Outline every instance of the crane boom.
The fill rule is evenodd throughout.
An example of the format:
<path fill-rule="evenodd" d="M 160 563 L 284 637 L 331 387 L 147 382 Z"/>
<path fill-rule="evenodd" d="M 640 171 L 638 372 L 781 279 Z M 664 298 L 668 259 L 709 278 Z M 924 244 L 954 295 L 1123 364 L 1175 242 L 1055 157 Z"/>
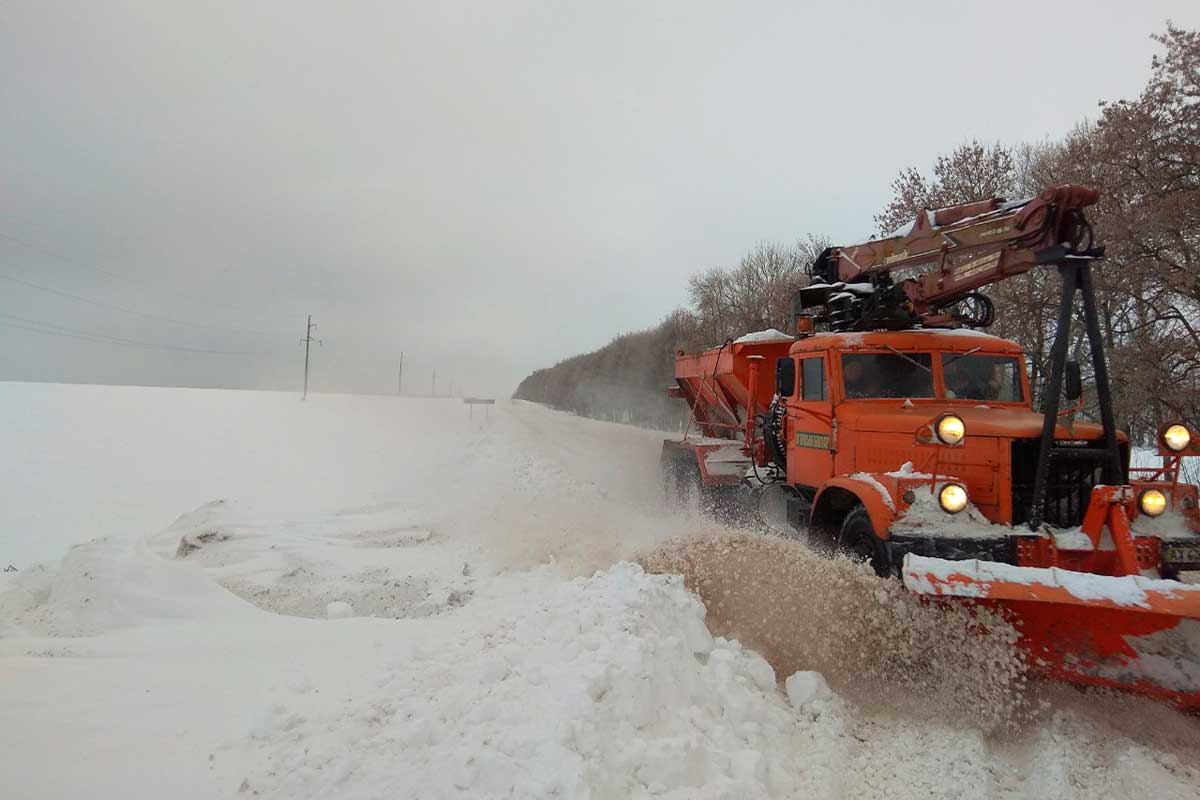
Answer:
<path fill-rule="evenodd" d="M 977 289 L 1026 272 L 1038 265 L 1103 258 L 1104 248 L 1094 246 L 1091 228 L 1082 210 L 1098 201 L 1100 192 L 1090 187 L 1064 185 L 1046 189 L 1035 198 L 1016 201 L 992 198 L 939 209 L 922 211 L 912 223 L 883 238 L 825 249 L 811 268 L 815 282 L 793 297 L 794 312 L 823 305 L 826 313 L 818 318 L 836 330 L 961 326 L 983 327 L 991 322 L 992 303 Z"/>

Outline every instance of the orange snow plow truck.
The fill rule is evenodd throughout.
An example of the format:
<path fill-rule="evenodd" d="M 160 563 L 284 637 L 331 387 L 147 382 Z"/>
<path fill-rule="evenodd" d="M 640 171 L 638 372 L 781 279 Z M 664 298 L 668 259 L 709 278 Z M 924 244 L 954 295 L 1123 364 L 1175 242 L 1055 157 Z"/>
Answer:
<path fill-rule="evenodd" d="M 1014 624 L 1032 669 L 1053 679 L 1125 689 L 1200 710 L 1200 521 L 1196 486 L 1181 482 L 1182 457 L 1200 455 L 1198 431 L 1172 420 L 1158 430 L 1159 467 L 1130 468 L 1130 440 L 1116 429 L 1092 283 L 1091 266 L 1104 256 L 1083 213 L 1100 195 L 1090 188 L 1061 185 L 1023 202 L 992 199 L 928 212 L 888 237 L 824 251 L 811 268 L 812 283 L 792 297 L 794 330 L 753 333 L 698 354 L 677 353 L 673 395 L 686 401 L 692 413 L 683 439 L 664 442 L 662 464 L 669 495 L 696 493 L 712 511 L 750 508 L 787 525 L 815 545 L 868 561 L 879 575 L 899 577 L 912 592 L 946 601 L 997 607 Z M 1037 268 L 1057 268 L 1063 290 L 1040 411 L 1035 411 L 1026 359 L 1019 345 L 981 332 L 995 313 L 981 287 Z M 1066 354 L 1077 302 L 1090 352 L 1090 397 L 1098 422 L 1083 421 L 1083 369 Z"/>

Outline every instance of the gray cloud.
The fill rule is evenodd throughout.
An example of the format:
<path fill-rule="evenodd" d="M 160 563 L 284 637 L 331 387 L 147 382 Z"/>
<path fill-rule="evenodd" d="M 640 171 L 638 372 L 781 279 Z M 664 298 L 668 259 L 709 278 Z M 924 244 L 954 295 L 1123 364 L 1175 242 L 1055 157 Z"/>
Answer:
<path fill-rule="evenodd" d="M 1169 17 L 1188 27 L 1200 23 L 1194 2 L 990 3 L 959 9 L 944 3 L 741 4 L 549 3 L 8 3 L 0 27 L 0 272 L 156 317 L 91 306 L 0 279 L 0 378 L 267 386 L 296 385 L 305 314 L 313 313 L 326 344 L 314 356 L 317 388 L 388 391 L 402 349 L 413 389 L 425 389 L 433 367 L 468 391 L 507 393 L 528 370 L 601 344 L 617 332 L 646 327 L 682 301 L 687 274 L 714 264 L 729 264 L 761 239 L 789 241 L 811 231 L 849 239 L 866 232 L 900 166 L 923 165 L 968 137 L 1009 142 L 1061 134 L 1104 99 L 1134 94 L 1145 80 L 1154 46 L 1148 37 Z M 64 329 L 140 341 L 256 354 L 234 357 L 139 348 L 61 336 Z M 14 316 L 58 325 L 59 336 L 12 327 Z M 166 322 L 160 316 L 212 325 L 213 329 Z"/>

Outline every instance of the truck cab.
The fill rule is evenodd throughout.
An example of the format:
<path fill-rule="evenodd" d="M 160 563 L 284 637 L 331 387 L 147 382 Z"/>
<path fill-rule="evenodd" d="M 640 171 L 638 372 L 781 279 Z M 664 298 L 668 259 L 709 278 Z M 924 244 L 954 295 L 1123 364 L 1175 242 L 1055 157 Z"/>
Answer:
<path fill-rule="evenodd" d="M 881 574 L 896 572 L 906 553 L 954 559 L 981 558 L 1013 564 L 1086 562 L 1093 570 L 1102 569 L 1106 542 L 1092 543 L 1082 532 L 1093 489 L 1101 484 L 1104 448 L 1102 427 L 1061 415 L 1056 426 L 1047 489 L 1037 530 L 1029 529 L 1043 415 L 1033 409 L 1024 353 L 1016 343 L 969 329 L 911 329 L 894 331 L 816 333 L 798 338 L 776 365 L 777 416 L 773 428 L 765 432 L 785 454 L 788 517 L 795 525 L 818 532 L 835 546 L 867 557 Z M 1183 560 L 1167 561 L 1166 572 L 1200 566 L 1200 523 L 1196 510 L 1196 488 L 1174 480 L 1166 494 L 1166 507 L 1138 502 L 1147 489 L 1163 494 L 1162 482 L 1130 480 L 1134 495 L 1127 504 L 1140 559 L 1157 564 L 1164 553 L 1178 553 Z M 1126 436 L 1118 436 L 1122 471 L 1128 472 L 1130 451 Z"/>

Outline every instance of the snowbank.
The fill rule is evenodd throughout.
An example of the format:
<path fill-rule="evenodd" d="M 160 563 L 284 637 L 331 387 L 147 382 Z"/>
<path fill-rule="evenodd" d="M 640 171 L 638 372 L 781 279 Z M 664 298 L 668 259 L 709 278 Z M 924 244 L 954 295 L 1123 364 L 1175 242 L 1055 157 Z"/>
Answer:
<path fill-rule="evenodd" d="M 795 543 L 750 533 L 713 536 L 711 571 L 691 551 L 677 566 L 708 607 L 674 574 L 650 575 L 629 561 L 671 538 L 710 526 L 689 511 L 664 513 L 656 473 L 662 435 L 545 411 L 535 406 L 499 404 L 486 421 L 449 401 L 314 396 L 304 406 L 287 394 L 0 385 L 24 415 L 4 435 L 22 457 L 7 460 L 0 495 L 0 541 L 20 569 L 0 576 L 0 747 L 5 796 L 160 798 L 260 797 L 961 797 L 966 795 L 1093 798 L 1131 787 L 1154 797 L 1194 797 L 1200 776 L 1198 724 L 1145 700 L 1048 689 L 1017 734 L 995 725 L 1021 684 L 1002 633 L 982 643 L 979 618 L 948 624 L 934 607 L 846 562 L 823 561 Z M 29 565 L 51 545 L 62 560 Z"/>
<path fill-rule="evenodd" d="M 245 746 L 258 748 L 260 768 L 247 777 L 249 787 L 273 797 L 328 797 L 349 786 L 360 796 L 625 797 L 652 794 L 665 797 L 773 797 L 824 794 L 829 776 L 824 766 L 806 758 L 837 728 L 833 722 L 795 714 L 776 690 L 774 672 L 762 658 L 733 642 L 713 638 L 704 627 L 704 609 L 675 576 L 647 576 L 639 567 L 625 562 L 589 578 L 542 586 L 517 601 L 499 598 L 500 607 L 423 643 L 389 642 L 380 669 L 351 694 L 311 704 L 302 695 L 294 704 L 264 708 L 264 728 L 249 732 Z"/>

